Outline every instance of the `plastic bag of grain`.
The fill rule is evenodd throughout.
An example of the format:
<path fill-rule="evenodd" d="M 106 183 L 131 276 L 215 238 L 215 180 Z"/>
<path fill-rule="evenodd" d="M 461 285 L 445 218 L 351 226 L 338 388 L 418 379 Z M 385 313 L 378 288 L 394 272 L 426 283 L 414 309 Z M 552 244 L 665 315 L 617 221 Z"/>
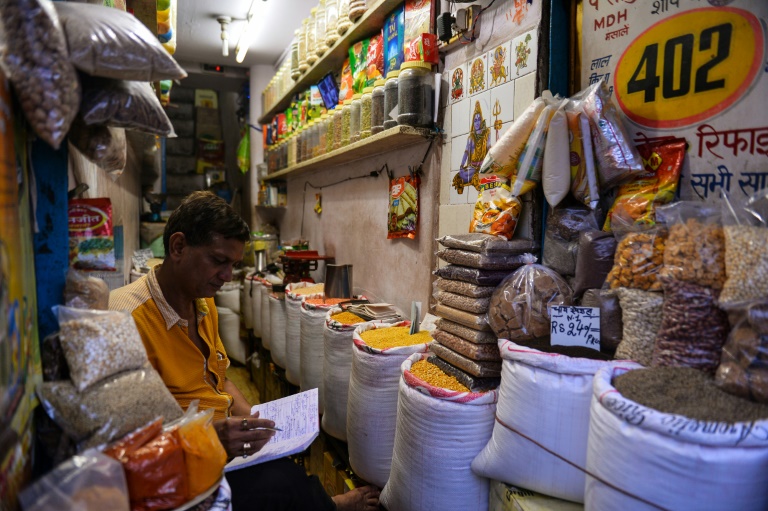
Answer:
<path fill-rule="evenodd" d="M 614 378 L 626 372 L 622 368 L 606 367 L 594 374 L 586 464 L 585 509 L 600 511 L 627 509 L 638 510 L 684 510 L 711 511 L 729 509 L 768 509 L 768 494 L 765 490 L 765 468 L 768 464 L 768 419 L 748 422 L 721 422 L 696 420 L 680 415 L 659 412 L 624 397 L 613 385 Z"/>
<path fill-rule="evenodd" d="M 289 284 L 286 289 L 286 379 L 293 385 L 300 385 L 300 378 L 301 372 L 300 361 L 301 343 L 300 345 L 301 329 L 301 316 L 300 312 L 302 303 L 305 297 L 316 298 L 322 296 L 322 284 L 314 284 L 303 282 Z M 319 292 L 311 291 L 316 288 Z"/>
<path fill-rule="evenodd" d="M 563 102 L 550 120 L 547 137 L 544 149 L 542 173 L 542 183 L 545 196 L 550 206 L 554 208 L 566 197 L 570 189 L 570 154 L 568 126 L 564 108 L 566 102 Z"/>
<path fill-rule="evenodd" d="M 368 323 L 357 328 L 353 334 L 352 367 L 350 373 L 346 429 L 350 464 L 355 473 L 365 480 L 380 487 L 386 484 L 390 471 L 397 418 L 398 384 L 401 374 L 400 366 L 411 354 L 428 352 L 431 338 L 427 332 L 419 333 L 420 337 L 409 340 L 405 337 L 410 327 L 410 320 L 389 325 Z M 368 342 L 380 346 L 387 346 L 387 341 L 401 343 L 407 341 L 417 343 L 381 348 L 372 347 Z M 370 336 L 366 332 L 379 329 L 386 330 L 376 334 L 377 342 L 371 340 L 367 342 L 362 338 Z"/>
<path fill-rule="evenodd" d="M 563 458 L 581 467 L 586 465 L 586 446 L 589 424 L 589 405 L 592 394 L 592 381 L 595 373 L 601 368 L 620 364 L 625 367 L 634 367 L 631 362 L 614 362 L 578 358 L 526 348 L 507 340 L 499 340 L 499 346 L 503 360 L 497 418 L 491 439 L 472 464 L 472 469 L 479 475 L 575 502 L 583 502 L 584 496 L 585 473 L 564 461 Z"/>
<path fill-rule="evenodd" d="M 347 320 L 342 318 L 343 322 L 333 318 L 343 312 L 340 307 L 332 307 L 326 314 L 323 333 L 324 343 L 323 376 L 323 405 L 322 428 L 327 434 L 346 442 L 347 399 L 349 390 L 349 382 L 352 362 L 353 336 L 355 329 L 362 324 L 368 323 L 362 318 L 354 319 L 352 312 Z"/>
<path fill-rule="evenodd" d="M 270 311 L 270 336 L 271 354 L 273 362 L 281 368 L 286 368 L 286 327 L 287 323 L 286 306 L 285 298 L 279 298 L 274 294 L 269 297 Z"/>
<path fill-rule="evenodd" d="M 412 365 L 423 358 L 423 354 L 413 354 L 401 364 L 402 377 L 398 384 L 397 423 L 391 469 L 389 479 L 381 494 L 381 502 L 386 508 L 400 511 L 447 510 L 473 510 L 488 509 L 489 482 L 486 478 L 477 476 L 471 469 L 471 462 L 491 437 L 498 394 L 494 391 L 479 393 L 454 391 L 436 387 L 422 380 L 411 372 Z"/>

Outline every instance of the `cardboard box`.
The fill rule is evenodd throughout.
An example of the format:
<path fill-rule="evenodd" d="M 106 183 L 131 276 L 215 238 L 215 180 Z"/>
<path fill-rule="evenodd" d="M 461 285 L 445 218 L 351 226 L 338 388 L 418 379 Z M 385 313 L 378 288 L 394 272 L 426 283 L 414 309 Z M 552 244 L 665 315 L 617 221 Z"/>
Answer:
<path fill-rule="evenodd" d="M 194 102 L 196 107 L 202 107 L 212 109 L 218 109 L 218 95 L 216 91 L 209 89 L 196 89 Z"/>

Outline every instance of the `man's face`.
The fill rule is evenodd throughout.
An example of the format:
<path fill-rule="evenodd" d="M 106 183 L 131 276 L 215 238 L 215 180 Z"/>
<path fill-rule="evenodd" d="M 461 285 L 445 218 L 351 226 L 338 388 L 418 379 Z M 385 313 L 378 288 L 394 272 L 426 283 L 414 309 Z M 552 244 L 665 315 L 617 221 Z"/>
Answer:
<path fill-rule="evenodd" d="M 198 246 L 185 246 L 182 261 L 182 265 L 187 282 L 178 284 L 184 287 L 197 298 L 213 297 L 223 284 L 232 280 L 233 269 L 241 263 L 244 250 L 244 243 L 236 239 L 225 239 L 221 235 L 215 234 L 210 244 Z"/>

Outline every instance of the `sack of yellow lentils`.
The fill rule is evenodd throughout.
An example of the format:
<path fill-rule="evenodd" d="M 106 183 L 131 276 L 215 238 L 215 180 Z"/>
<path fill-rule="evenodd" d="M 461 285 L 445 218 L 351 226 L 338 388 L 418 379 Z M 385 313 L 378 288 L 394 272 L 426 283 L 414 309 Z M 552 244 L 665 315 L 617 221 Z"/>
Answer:
<path fill-rule="evenodd" d="M 353 334 L 352 364 L 349 383 L 346 431 L 350 464 L 355 473 L 365 480 L 380 487 L 384 486 L 389 476 L 395 433 L 398 393 L 398 384 L 401 375 L 400 366 L 411 354 L 428 352 L 432 338 L 428 331 L 409 336 L 410 321 L 403 321 L 390 325 L 379 323 L 366 323 L 359 326 Z"/>
<path fill-rule="evenodd" d="M 496 391 L 481 393 L 449 389 L 444 386 L 458 388 L 445 375 L 416 368 L 425 362 L 423 354 L 414 354 L 404 361 L 401 367 L 402 377 L 399 381 L 399 399 L 397 407 L 397 423 L 389 481 L 381 492 L 381 502 L 386 508 L 401 511 L 419 511 L 425 509 L 488 509 L 489 495 L 489 480 L 472 473 L 471 462 L 490 439 L 493 428 L 498 396 Z"/>

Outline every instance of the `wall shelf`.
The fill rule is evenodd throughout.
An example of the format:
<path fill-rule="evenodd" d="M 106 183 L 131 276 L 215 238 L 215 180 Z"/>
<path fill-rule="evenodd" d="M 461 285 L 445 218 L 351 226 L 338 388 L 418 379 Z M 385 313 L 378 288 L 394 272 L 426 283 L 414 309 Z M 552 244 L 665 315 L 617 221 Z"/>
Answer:
<path fill-rule="evenodd" d="M 402 0 L 376 0 L 356 23 L 327 50 L 325 54 L 321 57 L 295 82 L 288 92 L 284 95 L 268 110 L 259 119 L 259 123 L 266 124 L 270 122 L 275 115 L 289 106 L 293 97 L 316 83 L 329 72 L 339 71 L 348 55 L 348 50 L 352 45 L 360 40 L 373 35 L 380 31 L 384 24 L 385 18 L 402 3 Z"/>
<path fill-rule="evenodd" d="M 347 163 L 364 158 L 415 145 L 436 136 L 434 131 L 427 129 L 404 126 L 395 127 L 331 152 L 283 169 L 267 176 L 264 180 L 271 180 L 283 178 L 288 175 L 292 177 L 314 170 Z"/>

